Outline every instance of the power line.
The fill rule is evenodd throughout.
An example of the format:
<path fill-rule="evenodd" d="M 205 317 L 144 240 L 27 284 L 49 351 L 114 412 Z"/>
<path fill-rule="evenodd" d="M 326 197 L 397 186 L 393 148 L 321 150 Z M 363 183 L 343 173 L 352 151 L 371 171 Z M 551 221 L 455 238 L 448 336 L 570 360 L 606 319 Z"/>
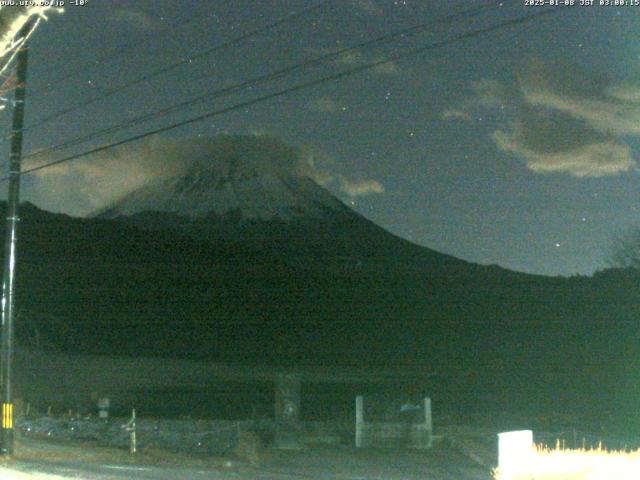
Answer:
<path fill-rule="evenodd" d="M 433 43 L 389 58 L 370 63 L 318 79 L 292 86 L 279 91 L 208 113 L 147 132 L 116 142 L 98 147 L 90 150 L 25 170 L 21 173 L 30 173 L 96 153 L 128 143 L 142 139 L 155 134 L 161 133 L 204 120 L 291 93 L 314 86 L 343 78 L 415 55 L 426 51 L 435 49 L 507 27 L 533 20 L 552 13 L 556 9 L 548 9 L 537 13 L 514 19 L 481 29 L 466 33 L 445 41 Z"/>
<path fill-rule="evenodd" d="M 566 11 L 566 9 L 556 9 L 552 8 L 535 13 L 462 34 L 448 40 L 429 44 L 388 58 L 343 71 L 338 73 L 295 85 L 263 96 L 208 113 L 124 139 L 120 141 L 105 145 L 77 154 L 73 155 L 22 171 L 23 174 L 31 173 L 97 153 L 161 133 L 250 106 L 275 98 L 315 86 L 344 78 L 387 64 L 428 51 L 447 46 L 457 42 L 472 38 L 499 30 L 503 28 L 525 23 L 537 19 L 555 12 Z M 2 177 L 1 181 L 6 181 L 8 177 Z"/>
<path fill-rule="evenodd" d="M 322 0 L 317 4 L 297 12 L 292 13 L 280 18 L 271 24 L 258 28 L 233 39 L 198 53 L 174 63 L 156 70 L 131 82 L 128 82 L 107 90 L 104 94 L 82 102 L 39 119 L 25 128 L 26 131 L 42 125 L 57 117 L 65 115 L 114 95 L 142 83 L 175 70 L 198 59 L 212 54 L 218 51 L 226 49 L 236 44 L 258 35 L 262 34 L 281 25 L 295 20 L 311 12 L 320 8 L 333 0 Z"/>
<path fill-rule="evenodd" d="M 137 40 L 135 41 L 127 42 L 115 47 L 112 52 L 100 58 L 86 62 L 79 68 L 46 82 L 53 85 L 58 85 L 80 74 L 97 67 L 102 64 L 109 62 L 136 48 L 140 47 L 141 41 Z M 157 35 L 165 33 L 169 30 L 183 27 L 192 23 L 195 23 L 209 17 L 204 17 L 197 15 L 180 21 L 172 25 L 167 26 L 159 31 L 155 31 L 147 34 L 146 38 L 141 43 L 145 43 Z M 53 66 L 49 65 L 48 68 L 55 71 L 57 65 L 55 63 Z M 57 62 L 60 64 L 65 62 Z"/>
<path fill-rule="evenodd" d="M 29 158 L 83 143 L 99 136 L 125 129 L 155 119 L 163 117 L 171 113 L 185 108 L 208 99 L 213 99 L 233 93 L 237 93 L 269 80 L 275 80 L 297 71 L 337 58 L 347 53 L 401 37 L 413 35 L 436 23 L 449 23 L 461 17 L 469 18 L 486 10 L 498 8 L 491 2 L 452 14 L 442 18 L 420 24 L 374 38 L 318 57 L 310 58 L 300 63 L 223 88 L 214 90 L 189 100 L 142 115 L 133 118 L 125 122 L 83 135 L 74 138 L 56 145 L 28 154 L 23 158 Z"/>

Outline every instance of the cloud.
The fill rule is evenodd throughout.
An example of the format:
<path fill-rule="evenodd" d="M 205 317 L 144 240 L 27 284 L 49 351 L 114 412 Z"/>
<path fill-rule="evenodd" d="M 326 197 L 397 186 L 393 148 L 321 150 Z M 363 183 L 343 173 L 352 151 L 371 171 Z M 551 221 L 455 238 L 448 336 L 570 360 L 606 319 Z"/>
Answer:
<path fill-rule="evenodd" d="M 446 120 L 455 119 L 459 119 L 467 121 L 471 120 L 471 115 L 467 112 L 463 110 L 459 109 L 446 109 L 441 114 L 442 118 Z"/>
<path fill-rule="evenodd" d="M 609 87 L 605 89 L 605 94 L 610 97 L 614 98 L 621 101 L 629 102 L 640 103 L 640 83 L 633 84 L 629 82 L 622 82 L 622 83 L 615 85 Z"/>
<path fill-rule="evenodd" d="M 346 51 L 338 55 L 335 61 L 338 65 L 353 66 L 361 62 L 362 57 L 361 53 L 357 51 L 352 50 L 350 51 Z"/>
<path fill-rule="evenodd" d="M 123 24 L 132 29 L 146 31 L 152 31 L 157 29 L 161 25 L 158 21 L 148 14 L 137 9 L 125 8 L 118 8 L 113 11 L 111 15 L 111 20 Z"/>
<path fill-rule="evenodd" d="M 356 6 L 362 11 L 370 15 L 379 16 L 383 14 L 384 12 L 382 8 L 376 4 L 375 0 L 355 0 Z"/>
<path fill-rule="evenodd" d="M 530 170 L 539 173 L 550 173 L 554 172 L 569 173 L 576 177 L 600 177 L 618 174 L 634 168 L 635 162 L 631 154 L 630 146 L 621 143 L 611 142 L 601 142 L 577 146 L 570 150 L 550 153 L 545 153 L 531 149 L 518 135 L 497 130 L 491 135 L 498 147 L 504 151 L 512 153 L 526 160 L 527 165 Z"/>
<path fill-rule="evenodd" d="M 86 216 L 111 204 L 126 195 L 144 186 L 182 174 L 195 163 L 204 163 L 218 176 L 254 174 L 265 174 L 307 176 L 323 186 L 337 185 L 340 190 L 352 196 L 384 192 L 379 182 L 368 180 L 352 181 L 345 177 L 334 173 L 335 165 L 328 156 L 313 148 L 291 146 L 274 137 L 266 135 L 225 135 L 204 139 L 166 139 L 159 137 L 152 137 L 146 141 L 101 152 L 92 156 L 61 164 L 37 171 L 25 178 L 24 187 L 24 198 L 47 210 L 78 216 Z M 31 157 L 25 164 L 25 168 L 31 168 L 54 160 L 43 154 L 41 157 Z"/>
<path fill-rule="evenodd" d="M 525 100 L 528 104 L 565 113 L 576 119 L 582 120 L 596 130 L 616 135 L 640 135 L 640 105 L 630 99 L 640 95 L 639 91 L 620 91 L 614 90 L 619 97 L 585 98 L 563 96 L 548 90 L 536 88 L 528 88 L 523 91 Z M 627 95 L 627 99 L 619 99 L 622 95 Z"/>
<path fill-rule="evenodd" d="M 315 182 L 324 187 L 328 186 L 334 181 L 335 177 L 329 170 L 328 166 L 331 162 L 328 157 L 307 147 L 302 149 L 304 161 L 307 167 L 307 171 L 306 175 L 313 179 Z"/>
<path fill-rule="evenodd" d="M 327 113 L 332 113 L 336 112 L 339 108 L 337 104 L 332 98 L 328 97 L 323 97 L 310 101 L 308 105 L 309 109 L 316 112 Z"/>
<path fill-rule="evenodd" d="M 517 92 L 510 92 L 506 86 L 495 80 L 488 79 L 484 79 L 476 82 L 472 82 L 471 86 L 474 92 L 475 101 L 478 105 L 486 107 L 494 107 L 502 105 L 505 99 L 509 98 L 509 95 L 515 93 L 517 96 Z"/>
<path fill-rule="evenodd" d="M 373 71 L 381 75 L 394 75 L 399 72 L 399 68 L 395 62 L 390 61 L 380 64 L 373 68 Z M 382 61 L 381 57 L 375 61 Z"/>
<path fill-rule="evenodd" d="M 104 151 L 92 156 L 46 168 L 30 175 L 30 182 L 25 185 L 25 198 L 46 209 L 78 216 L 83 216 L 112 202 L 146 184 L 177 174 L 183 166 L 175 160 L 183 153 L 188 156 L 192 152 L 188 149 L 183 150 L 177 142 L 154 138 L 146 142 Z M 44 163 L 49 163 L 52 159 L 44 155 L 40 157 L 33 157 L 26 162 L 25 168 L 31 168 Z"/>
<path fill-rule="evenodd" d="M 370 179 L 350 180 L 343 176 L 339 177 L 340 190 L 344 193 L 352 197 L 360 196 L 364 196 L 372 194 L 380 194 L 385 192 L 383 185 L 378 181 Z"/>
<path fill-rule="evenodd" d="M 610 176 L 633 170 L 637 165 L 627 138 L 640 135 L 640 83 L 614 82 L 602 76 L 590 76 L 571 67 L 555 68 L 533 61 L 519 74 L 517 83 L 511 87 L 494 80 L 484 80 L 472 84 L 473 97 L 463 108 L 450 108 L 441 113 L 443 118 L 469 121 L 476 116 L 473 112 L 499 109 L 506 124 L 492 132 L 490 137 L 498 148 L 523 160 L 531 171 L 539 173 L 565 173 L 579 178 Z"/>
<path fill-rule="evenodd" d="M 379 56 L 367 55 L 357 50 L 348 50 L 338 54 L 342 48 L 338 49 L 318 48 L 309 48 L 307 50 L 313 58 L 328 56 L 332 55 L 331 61 L 336 68 L 352 67 L 366 63 L 375 63 L 383 60 L 383 57 Z M 372 68 L 371 71 L 379 75 L 387 76 L 399 74 L 400 70 L 396 62 L 391 61 L 387 61 Z"/>

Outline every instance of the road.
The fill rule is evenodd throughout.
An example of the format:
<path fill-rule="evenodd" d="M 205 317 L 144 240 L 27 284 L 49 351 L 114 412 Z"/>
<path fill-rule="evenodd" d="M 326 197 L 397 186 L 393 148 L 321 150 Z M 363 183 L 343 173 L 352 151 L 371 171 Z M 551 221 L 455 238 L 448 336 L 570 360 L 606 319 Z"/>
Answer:
<path fill-rule="evenodd" d="M 355 455 L 351 452 L 326 452 L 286 454 L 272 458 L 258 469 L 244 463 L 230 462 L 217 468 L 201 468 L 189 466 L 175 466 L 129 465 L 89 463 L 31 461 L 11 461 L 0 468 L 0 477 L 4 480 L 60 480 L 64 479 L 101 480 L 175 480 L 295 480 L 414 480 L 418 478 L 428 478 L 432 480 L 491 480 L 491 470 L 467 463 L 463 457 L 443 452 L 433 455 L 397 452 L 359 452 Z"/>
<path fill-rule="evenodd" d="M 433 480 L 491 480 L 491 468 L 495 463 L 495 446 L 491 445 L 487 461 L 479 461 L 476 455 L 467 455 L 465 450 L 482 451 L 465 444 L 462 437 L 455 443 L 442 441 L 430 450 L 421 451 L 411 450 L 357 449 L 352 446 L 342 445 L 314 444 L 298 451 L 266 449 L 252 462 L 231 455 L 216 457 L 201 457 L 152 449 L 141 452 L 134 458 L 125 450 L 92 446 L 87 443 L 64 443 L 20 437 L 14 458 L 0 462 L 0 480 L 55 480 L 66 479 L 103 480 L 163 480 L 167 479 L 194 480 L 294 480 L 411 480 L 426 478 Z"/>
<path fill-rule="evenodd" d="M 54 463 L 42 462 L 13 462 L 7 467 L 0 467 L 0 477 L 4 480 L 60 480 L 64 479 L 101 480 L 120 480 L 124 479 L 139 480 L 225 480 L 229 479 L 244 480 L 252 479 L 277 480 L 290 480 L 296 478 L 305 478 L 305 476 L 295 475 L 273 472 L 244 471 L 227 469 L 215 470 L 205 470 L 186 467 L 162 467 L 115 465 L 85 465 L 69 463 L 63 465 Z"/>

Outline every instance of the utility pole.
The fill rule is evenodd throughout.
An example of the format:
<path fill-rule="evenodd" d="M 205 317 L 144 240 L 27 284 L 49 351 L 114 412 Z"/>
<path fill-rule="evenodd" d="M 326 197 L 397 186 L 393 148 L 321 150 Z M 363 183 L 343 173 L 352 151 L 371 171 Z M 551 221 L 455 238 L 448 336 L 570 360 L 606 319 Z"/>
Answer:
<path fill-rule="evenodd" d="M 1 407 L 2 419 L 0 433 L 0 456 L 13 455 L 14 447 L 13 410 L 12 387 L 12 367 L 14 348 L 14 290 L 16 255 L 17 239 L 17 225 L 19 221 L 19 199 L 22 147 L 24 108 L 28 52 L 25 41 L 17 54 L 17 66 L 15 96 L 15 103 L 13 114 L 9 163 L 9 179 L 6 218 L 6 231 L 4 253 L 4 271 L 3 278 L 0 361 Z M 26 38 L 33 26 L 33 17 L 22 28 L 18 35 L 19 38 Z"/>

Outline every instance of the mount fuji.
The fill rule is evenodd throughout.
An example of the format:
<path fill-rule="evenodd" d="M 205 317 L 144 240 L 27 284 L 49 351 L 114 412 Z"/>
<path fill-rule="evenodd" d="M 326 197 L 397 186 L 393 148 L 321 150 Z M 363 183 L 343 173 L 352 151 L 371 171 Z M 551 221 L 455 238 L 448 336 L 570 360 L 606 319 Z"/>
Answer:
<path fill-rule="evenodd" d="M 312 254 L 321 257 L 328 255 L 336 257 L 389 257 L 398 260 L 414 261 L 418 258 L 439 265 L 460 265 L 468 263 L 419 246 L 391 234 L 348 207 L 315 180 L 320 175 L 311 164 L 304 161 L 299 151 L 276 140 L 255 136 L 221 136 L 208 145 L 205 154 L 201 152 L 172 172 L 127 194 L 110 205 L 94 213 L 93 218 L 114 220 L 146 229 L 169 229 L 201 239 L 213 240 L 247 251 L 284 255 Z"/>
<path fill-rule="evenodd" d="M 21 209 L 17 337 L 25 345 L 66 352 L 153 356 L 260 365 L 422 365 L 446 375 L 452 392 L 462 391 L 475 402 L 481 391 L 488 404 L 510 392 L 510 406 L 519 399 L 528 406 L 531 398 L 557 400 L 557 392 L 567 392 L 567 406 L 587 398 L 601 398 L 606 386 L 612 392 L 637 388 L 633 359 L 640 357 L 636 332 L 629 329 L 640 316 L 638 272 L 609 270 L 591 278 L 549 278 L 473 264 L 408 242 L 388 232 L 347 207 L 315 180 L 323 177 L 292 147 L 251 137 L 227 137 L 216 141 L 106 207 L 90 218 L 74 218 L 26 205 Z"/>
<path fill-rule="evenodd" d="M 170 213 L 195 220 L 232 218 L 236 221 L 265 221 L 274 220 L 289 221 L 301 218 L 317 219 L 336 213 L 345 213 L 346 207 L 312 179 L 315 171 L 312 165 L 304 161 L 299 151 L 276 140 L 258 136 L 231 136 L 225 135 L 216 138 L 191 159 L 183 160 L 172 175 L 165 176 L 130 193 L 108 207 L 96 213 L 98 217 L 111 218 L 135 215 L 139 213 L 153 211 Z"/>
<path fill-rule="evenodd" d="M 99 218 L 112 218 L 135 215 L 144 212 L 154 211 L 171 213 L 195 220 L 233 218 L 237 221 L 290 221 L 302 218 L 317 219 L 334 214 L 345 213 L 347 207 L 309 177 L 279 174 L 271 172 L 260 172 L 246 165 L 237 169 L 237 159 L 231 157 L 224 165 L 195 163 L 183 174 L 145 186 L 127 195 L 108 208 L 98 213 Z"/>

